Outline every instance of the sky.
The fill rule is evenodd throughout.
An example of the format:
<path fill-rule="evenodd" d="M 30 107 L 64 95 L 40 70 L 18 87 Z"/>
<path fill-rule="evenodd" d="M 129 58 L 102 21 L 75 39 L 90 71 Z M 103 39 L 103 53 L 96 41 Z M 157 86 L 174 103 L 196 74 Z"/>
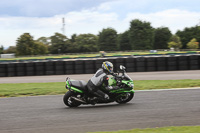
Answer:
<path fill-rule="evenodd" d="M 182 30 L 186 27 L 191 27 L 200 24 L 200 0 L 131 0 L 0 0 L 0 46 L 2 45 L 6 48 L 16 45 L 16 40 L 24 33 L 29 33 L 33 36 L 35 40 L 41 37 L 49 37 L 53 35 L 57 32 L 62 33 L 62 18 L 65 18 L 65 34 L 69 39 L 72 34 L 84 34 L 91 33 L 96 35 L 104 28 L 114 28 L 118 33 L 122 33 L 129 29 L 130 25 L 130 21 L 137 19 L 144 21 L 150 22 L 154 28 L 163 27 L 167 27 L 171 30 L 173 34 L 178 30 Z"/>

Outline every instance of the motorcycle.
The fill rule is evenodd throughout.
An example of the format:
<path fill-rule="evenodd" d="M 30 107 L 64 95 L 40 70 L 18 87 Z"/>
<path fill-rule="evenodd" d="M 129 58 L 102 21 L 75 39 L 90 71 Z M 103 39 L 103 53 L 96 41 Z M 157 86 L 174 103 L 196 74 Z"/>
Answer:
<path fill-rule="evenodd" d="M 109 95 L 109 99 L 107 102 L 103 101 L 97 101 L 96 105 L 97 104 L 104 103 L 118 102 L 116 103 L 122 104 L 126 103 L 130 101 L 131 101 L 134 96 L 135 91 L 134 90 L 134 85 L 133 81 L 127 74 L 124 66 L 120 65 L 121 75 L 120 72 L 116 73 L 117 74 L 113 73 L 111 78 L 109 78 L 108 82 L 110 86 L 118 86 L 119 89 L 111 90 L 107 90 L 103 84 L 101 88 L 98 89 L 100 89 L 108 95 Z M 63 100 L 66 106 L 71 107 L 77 107 L 81 105 L 82 104 L 90 104 L 94 105 L 89 99 L 96 97 L 87 92 L 89 91 L 87 89 L 87 84 L 85 81 L 81 80 L 70 80 L 70 78 L 68 76 L 66 79 L 66 89 L 68 90 L 65 94 L 63 98 Z"/>

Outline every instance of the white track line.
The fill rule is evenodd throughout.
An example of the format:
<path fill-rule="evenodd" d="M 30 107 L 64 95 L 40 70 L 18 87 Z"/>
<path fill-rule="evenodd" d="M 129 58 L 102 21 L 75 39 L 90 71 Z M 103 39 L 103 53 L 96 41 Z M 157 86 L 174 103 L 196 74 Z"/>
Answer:
<path fill-rule="evenodd" d="M 192 87 L 190 88 L 178 88 L 164 89 L 158 89 L 144 90 L 135 90 L 135 92 L 142 92 L 155 91 L 168 91 L 181 90 L 187 90 L 196 89 L 200 89 L 200 87 Z"/>

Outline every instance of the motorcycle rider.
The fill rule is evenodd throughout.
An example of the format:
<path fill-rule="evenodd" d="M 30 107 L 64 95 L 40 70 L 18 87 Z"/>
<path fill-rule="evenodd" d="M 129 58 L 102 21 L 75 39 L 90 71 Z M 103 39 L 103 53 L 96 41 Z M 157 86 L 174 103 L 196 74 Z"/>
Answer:
<path fill-rule="evenodd" d="M 108 82 L 109 78 L 107 75 L 112 74 L 113 74 L 113 64 L 111 62 L 107 61 L 106 61 L 102 63 L 102 68 L 98 69 L 97 71 L 89 81 L 88 80 L 87 86 L 89 93 L 93 94 L 93 95 L 97 97 L 94 98 L 89 100 L 92 102 L 100 100 L 104 102 L 108 102 L 109 100 L 109 96 L 105 93 L 99 89 L 103 84 L 107 87 L 105 87 L 107 90 L 116 89 L 119 87 L 115 87 L 109 86 Z"/>

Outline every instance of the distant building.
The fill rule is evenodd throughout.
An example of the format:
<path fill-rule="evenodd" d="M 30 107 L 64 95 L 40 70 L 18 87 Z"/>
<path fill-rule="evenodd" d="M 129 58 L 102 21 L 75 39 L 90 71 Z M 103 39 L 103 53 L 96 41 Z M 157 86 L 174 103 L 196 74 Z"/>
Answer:
<path fill-rule="evenodd" d="M 0 58 L 15 58 L 15 54 L 14 53 L 12 54 L 0 54 Z"/>

